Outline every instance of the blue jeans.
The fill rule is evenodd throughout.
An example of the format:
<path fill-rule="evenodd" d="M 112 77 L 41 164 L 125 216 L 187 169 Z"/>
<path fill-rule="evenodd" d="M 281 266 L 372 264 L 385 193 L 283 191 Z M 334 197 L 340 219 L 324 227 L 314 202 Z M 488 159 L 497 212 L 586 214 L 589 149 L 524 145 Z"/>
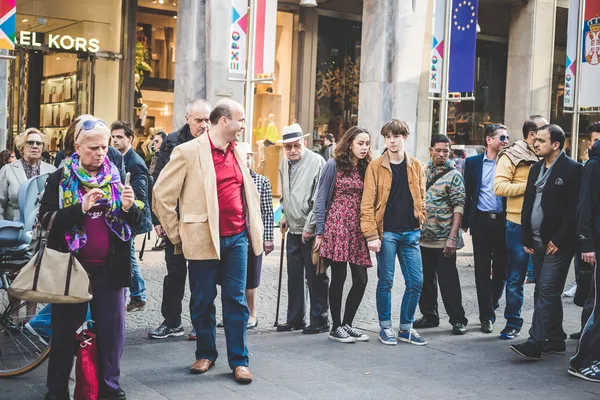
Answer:
<path fill-rule="evenodd" d="M 137 260 L 135 245 L 135 238 L 133 238 L 131 242 L 131 255 L 132 277 L 130 292 L 130 297 L 140 301 L 146 301 L 146 286 L 145 281 L 141 274 Z"/>
<path fill-rule="evenodd" d="M 228 361 L 231 369 L 241 366 L 248 366 L 248 350 L 246 346 L 246 330 L 249 313 L 245 296 L 248 253 L 248 241 L 246 231 L 236 235 L 220 238 L 221 260 L 188 260 L 189 280 L 191 295 L 190 301 L 191 319 L 196 332 L 197 340 L 196 359 L 207 359 L 213 361 L 217 359 L 218 354 L 216 346 L 216 310 L 214 302 L 217 295 L 217 284 L 221 285 L 221 298 L 223 313 L 223 321 L 226 338 Z"/>
<path fill-rule="evenodd" d="M 391 291 L 393 287 L 396 257 L 398 258 L 405 282 L 406 287 L 403 298 L 400 311 L 400 330 L 408 330 L 412 328 L 415 313 L 422 289 L 423 281 L 423 272 L 422 261 L 419 243 L 420 237 L 420 230 L 404 232 L 384 232 L 380 251 L 377 255 L 378 269 L 378 281 L 376 295 L 376 299 L 379 321 L 382 329 L 392 327 L 391 316 Z"/>
<path fill-rule="evenodd" d="M 531 257 L 525 252 L 524 247 L 521 241 L 521 225 L 508 221 L 506 223 L 506 242 L 508 253 L 507 280 L 506 285 L 506 304 L 504 316 L 507 321 L 507 326 L 519 329 L 521 329 L 523 322 L 521 314 L 524 298 L 523 292 L 524 290 L 524 284 L 528 267 Z"/>

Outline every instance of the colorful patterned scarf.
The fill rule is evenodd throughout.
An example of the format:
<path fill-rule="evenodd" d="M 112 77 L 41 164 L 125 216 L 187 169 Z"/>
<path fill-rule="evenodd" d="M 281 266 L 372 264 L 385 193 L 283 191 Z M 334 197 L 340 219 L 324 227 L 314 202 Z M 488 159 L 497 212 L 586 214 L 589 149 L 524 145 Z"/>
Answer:
<path fill-rule="evenodd" d="M 120 175 L 118 169 L 106 157 L 97 176 L 91 176 L 80 164 L 79 154 L 75 153 L 67 159 L 63 168 L 63 178 L 60 183 L 59 194 L 59 208 L 63 209 L 81 203 L 86 189 L 100 188 L 105 194 L 99 203 L 105 207 L 105 221 L 108 227 L 123 241 L 128 241 L 131 237 L 131 229 L 122 216 L 120 193 Z M 87 242 L 87 236 L 82 226 L 76 224 L 71 231 L 64 234 L 70 250 L 74 252 L 85 246 Z"/>

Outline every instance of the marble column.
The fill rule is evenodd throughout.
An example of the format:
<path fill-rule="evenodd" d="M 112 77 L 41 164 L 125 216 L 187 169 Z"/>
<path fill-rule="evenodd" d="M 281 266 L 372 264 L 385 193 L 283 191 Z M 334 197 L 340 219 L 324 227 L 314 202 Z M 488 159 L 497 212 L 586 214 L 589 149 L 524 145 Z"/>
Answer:
<path fill-rule="evenodd" d="M 363 9 L 361 72 L 361 77 L 359 101 L 359 125 L 366 127 L 371 132 L 374 154 L 380 154 L 385 145 L 380 131 L 383 124 L 393 118 L 401 119 L 409 125 L 411 133 L 407 146 L 408 154 L 417 155 L 418 136 L 429 135 L 429 131 L 418 132 L 417 127 L 421 80 L 427 77 L 427 68 L 423 68 L 424 51 L 429 49 L 432 36 L 426 36 L 426 27 L 431 24 L 427 17 L 430 6 L 428 1 L 398 0 L 363 0 Z"/>
<path fill-rule="evenodd" d="M 244 83 L 229 81 L 228 65 L 229 53 L 229 44 L 231 21 L 231 2 L 219 0 L 180 0 L 178 14 L 176 50 L 174 118 L 174 126 L 178 128 L 184 124 L 185 108 L 188 102 L 196 98 L 205 98 L 213 105 L 222 97 L 229 97 L 243 103 L 244 91 Z"/>
<path fill-rule="evenodd" d="M 550 119 L 555 27 L 557 0 L 532 0 L 527 3 L 511 5 L 511 13 L 509 33 L 509 40 L 505 105 L 505 124 L 508 128 L 512 141 L 522 138 L 522 125 L 529 115 L 538 114 Z"/>

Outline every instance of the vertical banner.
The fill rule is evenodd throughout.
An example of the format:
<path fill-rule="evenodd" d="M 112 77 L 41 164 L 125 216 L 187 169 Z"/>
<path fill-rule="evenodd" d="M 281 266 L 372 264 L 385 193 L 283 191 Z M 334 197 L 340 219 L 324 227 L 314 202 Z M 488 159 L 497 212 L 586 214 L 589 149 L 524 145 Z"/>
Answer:
<path fill-rule="evenodd" d="M 437 95 L 441 94 L 443 74 L 442 66 L 443 66 L 444 29 L 445 21 L 445 8 L 446 0 L 434 0 L 433 19 L 433 35 L 430 65 L 429 88 L 430 95 Z"/>
<path fill-rule="evenodd" d="M 567 40 L 564 89 L 563 105 L 567 108 L 574 108 L 575 82 L 576 76 L 577 56 L 578 52 L 577 45 L 577 41 L 579 17 L 579 4 L 580 0 L 570 0 L 569 3 L 568 17 Z"/>
<path fill-rule="evenodd" d="M 276 36 L 277 22 L 277 0 L 256 0 L 256 8 L 255 45 L 254 74 L 256 79 L 267 78 L 273 78 L 275 69 Z"/>
<path fill-rule="evenodd" d="M 245 70 L 247 47 L 248 10 L 248 0 L 232 0 L 232 20 L 230 42 L 230 50 L 229 71 L 230 73 L 243 74 Z"/>
<path fill-rule="evenodd" d="M 16 0 L 0 0 L 0 49 L 10 50 L 14 50 L 15 46 L 16 22 Z"/>
<path fill-rule="evenodd" d="M 478 0 L 452 0 L 452 14 L 450 30 L 450 45 L 449 78 L 448 91 L 451 93 L 459 92 L 474 93 L 476 50 L 477 19 L 478 7 Z"/>
<path fill-rule="evenodd" d="M 579 87 L 580 91 L 579 96 L 579 104 L 581 108 L 594 107 L 600 107 L 600 96 L 598 96 L 598 89 L 600 86 L 600 0 L 585 0 L 582 47 L 579 51 L 582 56 L 581 62 L 580 75 L 581 81 Z"/>

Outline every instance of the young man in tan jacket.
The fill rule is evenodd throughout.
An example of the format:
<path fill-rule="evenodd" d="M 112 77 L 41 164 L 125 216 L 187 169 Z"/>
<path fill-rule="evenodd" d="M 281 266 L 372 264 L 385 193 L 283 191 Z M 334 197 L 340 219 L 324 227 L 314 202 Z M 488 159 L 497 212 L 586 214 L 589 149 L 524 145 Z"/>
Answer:
<path fill-rule="evenodd" d="M 246 332 L 249 315 L 245 294 L 249 245 L 256 256 L 263 252 L 263 225 L 261 217 L 259 195 L 249 171 L 245 166 L 246 154 L 238 151 L 235 143 L 240 132 L 245 129 L 245 116 L 243 107 L 235 101 L 228 99 L 217 104 L 210 114 L 211 129 L 205 134 L 175 148 L 169 162 L 161 173 L 154 187 L 153 209 L 169 239 L 175 247 L 175 253 L 182 252 L 189 263 L 189 280 L 191 292 L 190 307 L 191 319 L 197 334 L 196 360 L 191 367 L 191 374 L 203 374 L 213 367 L 217 358 L 215 308 L 214 301 L 217 295 L 217 285 L 221 285 L 221 297 L 229 366 L 233 371 L 235 380 L 240 383 L 250 383 L 253 377 L 248 368 L 249 359 L 246 344 Z"/>
<path fill-rule="evenodd" d="M 521 213 L 530 167 L 537 162 L 538 158 L 533 149 L 538 128 L 548 124 L 547 120 L 539 115 L 532 115 L 523 125 L 523 138 L 501 152 L 498 157 L 494 186 L 495 195 L 507 198 L 506 217 L 506 242 L 508 257 L 506 289 L 506 305 L 504 314 L 507 324 L 500 334 L 500 338 L 509 340 L 519 336 L 523 323 L 521 316 L 521 311 L 523 304 L 523 296 L 524 284 L 530 257 L 525 251 L 521 241 Z"/>
<path fill-rule="evenodd" d="M 405 154 L 404 145 L 410 133 L 408 126 L 404 121 L 392 120 L 382 127 L 381 133 L 384 137 L 387 149 L 384 154 L 370 163 L 365 173 L 364 188 L 361 206 L 361 230 L 368 242 L 369 249 L 377 254 L 378 269 L 377 306 L 380 328 L 379 340 L 385 345 L 396 345 L 398 340 L 417 345 L 424 345 L 428 343 L 413 329 L 414 316 L 423 285 L 423 269 L 419 242 L 421 235 L 420 229 L 425 220 L 425 183 L 424 168 L 420 161 Z M 391 291 L 393 286 L 396 258 L 398 258 L 406 285 L 400 313 L 400 330 L 397 337 L 392 328 L 391 313 Z"/>

